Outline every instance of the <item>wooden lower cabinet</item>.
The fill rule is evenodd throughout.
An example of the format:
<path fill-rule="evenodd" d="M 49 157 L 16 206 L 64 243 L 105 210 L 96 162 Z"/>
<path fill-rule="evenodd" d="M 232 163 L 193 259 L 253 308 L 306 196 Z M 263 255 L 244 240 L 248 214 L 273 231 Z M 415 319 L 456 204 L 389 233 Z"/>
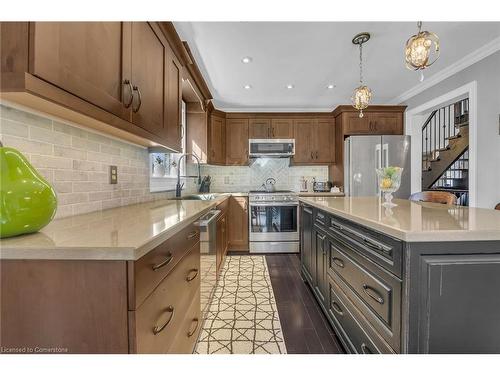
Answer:
<path fill-rule="evenodd" d="M 136 261 L 90 260 L 0 260 L 0 293 L 2 297 L 0 308 L 0 340 L 3 352 L 24 350 L 28 353 L 50 352 L 63 353 L 192 353 L 200 328 L 200 253 L 199 230 L 194 233 L 188 225 L 187 230 L 181 231 L 142 258 Z M 172 249 L 173 258 L 166 252 L 166 248 Z"/>
<path fill-rule="evenodd" d="M 183 325 L 188 310 L 195 296 L 199 304 L 199 284 L 200 255 L 198 242 L 184 257 L 172 271 L 136 310 L 130 313 L 130 351 L 134 353 L 168 353 Z"/>
<path fill-rule="evenodd" d="M 248 197 L 240 197 L 233 196 L 229 199 L 228 218 L 228 246 L 230 250 L 249 250 L 249 220 L 248 201 Z"/>

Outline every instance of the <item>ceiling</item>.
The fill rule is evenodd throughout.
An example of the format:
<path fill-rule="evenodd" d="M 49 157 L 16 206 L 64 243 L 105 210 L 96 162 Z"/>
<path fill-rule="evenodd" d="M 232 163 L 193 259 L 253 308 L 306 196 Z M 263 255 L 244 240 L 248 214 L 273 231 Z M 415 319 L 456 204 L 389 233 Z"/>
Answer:
<path fill-rule="evenodd" d="M 336 105 L 349 103 L 352 92 L 359 82 L 359 48 L 351 43 L 352 37 L 362 31 L 371 32 L 371 39 L 363 46 L 364 66 L 364 80 L 373 92 L 373 104 L 386 104 L 396 97 L 419 83 L 419 74 L 405 68 L 403 51 L 406 40 L 416 32 L 416 23 L 404 22 L 174 22 L 175 27 L 182 40 L 186 40 L 214 97 L 214 103 L 217 108 L 229 111 L 245 110 L 260 111 L 331 111 Z M 441 44 L 441 58 L 424 74 L 427 78 L 500 36 L 500 22 L 429 22 L 423 24 L 423 29 L 435 32 L 439 36 Z M 245 65 L 240 59 L 249 55 L 253 61 Z M 294 89 L 286 89 L 287 84 L 294 84 Z M 329 84 L 335 85 L 334 89 L 326 89 Z M 251 85 L 252 89 L 245 89 L 244 85 Z"/>

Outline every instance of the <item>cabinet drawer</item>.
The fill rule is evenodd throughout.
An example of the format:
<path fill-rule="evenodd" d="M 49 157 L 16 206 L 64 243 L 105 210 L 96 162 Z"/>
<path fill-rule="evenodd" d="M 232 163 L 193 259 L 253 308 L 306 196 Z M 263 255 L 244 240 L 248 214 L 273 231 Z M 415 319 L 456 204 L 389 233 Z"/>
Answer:
<path fill-rule="evenodd" d="M 328 225 L 328 220 L 329 216 L 327 214 L 322 211 L 315 209 L 314 212 L 314 218 L 315 224 L 316 224 L 322 227 L 327 227 Z"/>
<path fill-rule="evenodd" d="M 200 240 L 199 228 L 192 223 L 178 233 L 135 262 L 133 262 L 133 279 L 135 282 L 135 297 L 131 297 L 129 305 L 130 309 L 133 310 L 140 306 L 157 285 L 163 280 L 189 249 L 190 249 Z"/>
<path fill-rule="evenodd" d="M 198 242 L 185 256 L 171 272 L 135 312 L 131 312 L 135 318 L 135 328 L 132 333 L 132 339 L 135 343 L 135 352 L 140 353 L 166 353 L 172 344 L 175 337 L 178 333 L 186 317 L 186 312 L 193 297 L 199 290 L 200 286 L 199 270 L 200 266 L 200 252 Z"/>
<path fill-rule="evenodd" d="M 379 338 L 375 336 L 370 336 L 361 325 L 356 318 L 356 309 L 334 281 L 329 277 L 329 300 L 328 313 L 330 317 L 340 328 L 340 333 L 343 337 L 345 342 L 350 346 L 350 350 L 356 353 L 365 354 L 392 353 L 394 352 Z"/>
<path fill-rule="evenodd" d="M 388 273 L 374 265 L 369 268 L 363 266 L 342 250 L 335 246 L 335 240 L 330 240 L 330 273 L 338 274 L 345 283 L 337 283 L 340 285 L 345 284 L 344 290 L 351 300 L 359 309 L 372 325 L 395 349 L 399 349 L 400 337 L 400 320 L 401 282 Z"/>
<path fill-rule="evenodd" d="M 402 242 L 391 237 L 389 237 L 334 216 L 328 217 L 328 230 L 338 238 L 342 242 L 387 270 L 400 277 L 402 273 Z"/>
<path fill-rule="evenodd" d="M 200 290 L 198 290 L 193 299 L 185 316 L 185 318 L 173 343 L 168 352 L 174 354 L 192 354 L 202 325 L 200 306 Z"/>

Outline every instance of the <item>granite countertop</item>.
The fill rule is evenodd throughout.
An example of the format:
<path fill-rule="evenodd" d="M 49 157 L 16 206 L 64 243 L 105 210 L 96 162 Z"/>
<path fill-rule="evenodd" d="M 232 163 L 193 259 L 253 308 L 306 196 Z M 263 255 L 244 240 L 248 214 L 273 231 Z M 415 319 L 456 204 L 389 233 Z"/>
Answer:
<path fill-rule="evenodd" d="M 141 257 L 200 217 L 229 196 L 221 195 L 213 200 L 164 200 L 132 205 L 58 219 L 53 221 L 39 232 L 0 240 L 0 259 L 66 259 L 89 260 L 136 260 Z"/>
<path fill-rule="evenodd" d="M 375 230 L 408 242 L 463 241 L 500 241 L 500 211 L 491 209 L 472 208 L 457 206 L 450 206 L 434 203 L 412 202 L 408 200 L 393 199 L 398 206 L 388 211 L 382 206 L 380 198 L 374 197 L 299 197 L 300 201 L 328 212 L 339 216 Z"/>

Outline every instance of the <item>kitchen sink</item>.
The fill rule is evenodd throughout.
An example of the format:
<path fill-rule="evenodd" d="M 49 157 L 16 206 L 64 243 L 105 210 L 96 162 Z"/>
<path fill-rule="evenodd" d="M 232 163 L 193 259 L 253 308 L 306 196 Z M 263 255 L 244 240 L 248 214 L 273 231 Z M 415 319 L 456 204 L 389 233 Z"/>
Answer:
<path fill-rule="evenodd" d="M 219 195 L 213 194 L 189 194 L 191 195 L 187 195 L 179 197 L 171 198 L 173 200 L 212 200 L 216 199 Z"/>

